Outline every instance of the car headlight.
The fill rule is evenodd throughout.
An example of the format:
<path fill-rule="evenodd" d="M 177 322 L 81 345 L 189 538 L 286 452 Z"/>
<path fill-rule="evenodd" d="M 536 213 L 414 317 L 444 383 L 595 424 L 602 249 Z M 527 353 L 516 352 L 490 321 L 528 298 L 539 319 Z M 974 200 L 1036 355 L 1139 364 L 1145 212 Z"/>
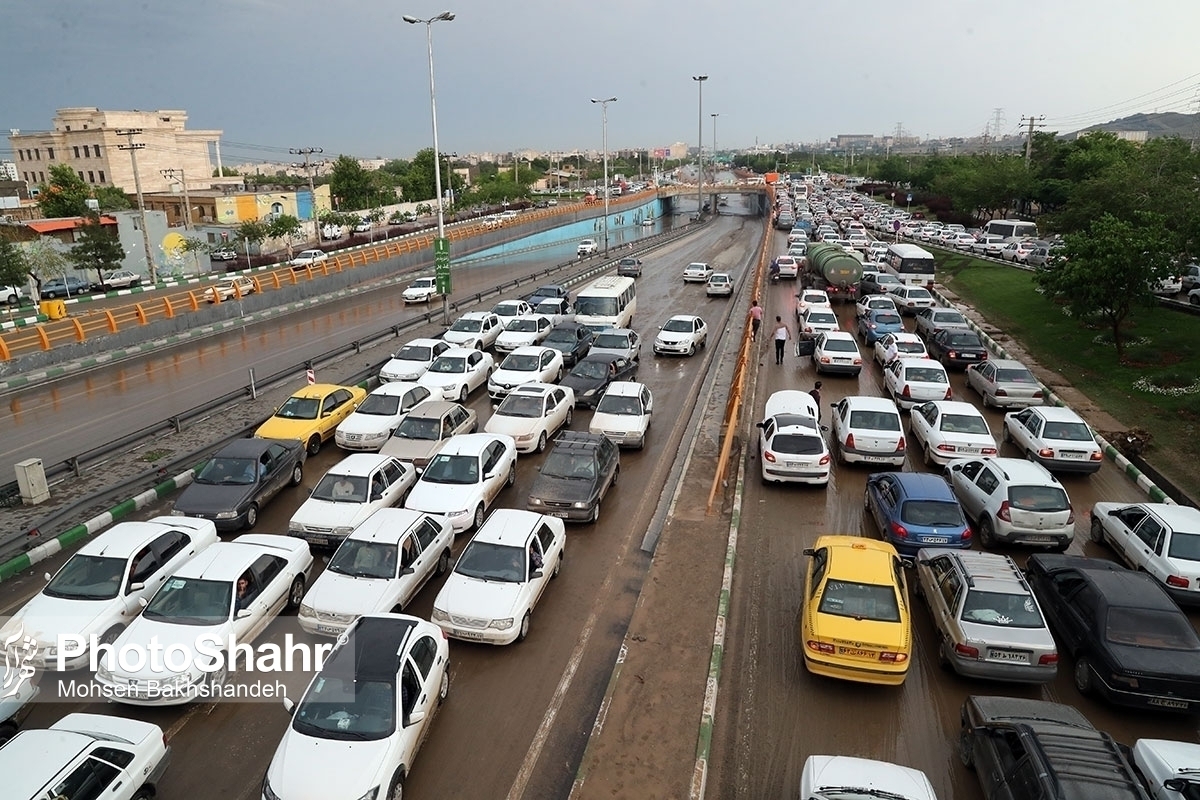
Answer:
<path fill-rule="evenodd" d="M 176 690 L 188 687 L 193 684 L 204 678 L 204 674 L 194 675 L 189 671 L 165 679 L 161 682 L 164 687 L 170 690 Z"/>
<path fill-rule="evenodd" d="M 534 506 L 540 506 L 544 505 L 544 501 L 539 498 L 535 497 L 528 497 L 528 504 Z"/>
<path fill-rule="evenodd" d="M 266 775 L 264 777 L 262 789 L 262 794 L 265 800 L 281 800 L 281 798 L 275 793 L 270 785 L 269 780 Z"/>
<path fill-rule="evenodd" d="M 187 516 L 183 511 L 176 509 L 172 509 L 171 516 Z"/>
<path fill-rule="evenodd" d="M 493 619 L 487 627 L 499 630 L 506 630 L 512 627 L 514 623 L 514 618 Z"/>
<path fill-rule="evenodd" d="M 471 513 L 471 509 L 466 509 L 462 510 L 447 512 L 447 517 L 461 517 L 467 515 Z"/>
<path fill-rule="evenodd" d="M 447 612 L 435 606 L 432 611 L 431 616 L 431 620 L 438 621 L 449 621 L 450 618 Z"/>
<path fill-rule="evenodd" d="M 343 536 L 349 536 L 355 530 L 355 526 L 335 526 L 332 530 L 332 535 Z"/>
<path fill-rule="evenodd" d="M 316 616 L 314 608 L 312 606 L 302 603 L 299 608 L 298 612 L 299 616 L 310 617 Z"/>
<path fill-rule="evenodd" d="M 113 682 L 113 677 L 110 671 L 105 666 L 100 666 L 97 671 L 96 676 L 98 681 L 104 681 Z"/>
<path fill-rule="evenodd" d="M 586 502 L 573 502 L 572 507 L 578 509 L 585 509 L 590 507 L 590 503 Z"/>
<path fill-rule="evenodd" d="M 303 534 L 306 530 L 305 524 L 298 522 L 290 521 L 288 527 L 289 532 L 299 533 Z"/>
<path fill-rule="evenodd" d="M 526 442 L 531 440 L 534 438 L 533 434 L 527 434 L 525 435 L 517 436 L 515 441 L 522 442 Z"/>
<path fill-rule="evenodd" d="M 588 397 L 592 396 L 596 393 L 597 389 L 592 389 L 584 392 L 583 393 L 583 397 Z"/>
<path fill-rule="evenodd" d="M 377 786 L 372 789 L 366 793 L 360 796 L 357 800 L 376 800 L 380 788 L 381 787 Z"/>
<path fill-rule="evenodd" d="M 218 512 L 215 516 L 216 519 L 235 519 L 238 515 L 238 511 L 231 510 L 227 511 Z"/>

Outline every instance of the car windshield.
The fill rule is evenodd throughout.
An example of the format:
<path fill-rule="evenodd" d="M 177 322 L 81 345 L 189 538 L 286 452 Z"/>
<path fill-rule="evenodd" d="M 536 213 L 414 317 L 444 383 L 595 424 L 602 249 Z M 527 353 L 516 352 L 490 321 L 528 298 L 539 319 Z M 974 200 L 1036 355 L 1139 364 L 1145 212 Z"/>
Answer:
<path fill-rule="evenodd" d="M 1146 648 L 1182 651 L 1200 651 L 1200 639 L 1183 613 L 1157 609 L 1114 607 L 1108 610 L 1105 622 L 1105 637 L 1110 643 L 1136 646 L 1140 648 Z"/>
<path fill-rule="evenodd" d="M 256 459 L 250 458 L 240 458 L 218 457 L 208 462 L 194 478 L 194 483 L 209 485 L 246 485 L 253 484 L 256 479 Z"/>
<path fill-rule="evenodd" d="M 971 415 L 944 414 L 940 422 L 940 430 L 947 433 L 990 435 L 990 431 L 984 418 Z"/>
<path fill-rule="evenodd" d="M 298 732 L 312 737 L 337 740 L 370 741 L 385 739 L 395 731 L 395 683 L 382 680 L 355 680 L 352 676 L 340 677 L 323 675 L 318 676 L 295 711 L 292 726 Z"/>
<path fill-rule="evenodd" d="M 900 283 L 899 279 L 889 274 L 878 274 L 875 279 L 876 284 L 881 285 L 899 285 Z"/>
<path fill-rule="evenodd" d="M 537 320 L 523 317 L 517 317 L 510 322 L 506 327 L 506 331 L 517 332 L 536 332 L 538 328 Z"/>
<path fill-rule="evenodd" d="M 674 332 L 689 333 L 694 330 L 694 326 L 692 320 L 688 319 L 671 319 L 663 326 L 663 330 L 667 332 Z"/>
<path fill-rule="evenodd" d="M 541 286 L 533 293 L 533 297 L 553 298 L 561 296 L 560 290 L 555 286 Z"/>
<path fill-rule="evenodd" d="M 1192 532 L 1174 531 L 1171 536 L 1167 556 L 1171 558 L 1193 561 L 1200 561 L 1200 534 Z"/>
<path fill-rule="evenodd" d="M 276 412 L 274 416 L 285 419 L 316 419 L 320 408 L 320 398 L 289 397 Z"/>
<path fill-rule="evenodd" d="M 596 472 L 594 460 L 589 454 L 573 454 L 565 452 L 555 451 L 546 460 L 541 471 L 544 476 L 559 478 L 591 480 L 596 477 Z"/>
<path fill-rule="evenodd" d="M 1033 374 L 1026 369 L 1010 368 L 1002 368 L 996 370 L 996 381 L 1003 383 L 1011 383 L 1033 385 L 1037 385 L 1037 380 Z"/>
<path fill-rule="evenodd" d="M 559 314 L 563 310 L 561 300 L 553 299 L 540 302 L 535 310 L 535 313 L 547 315 Z"/>
<path fill-rule="evenodd" d="M 437 374 L 460 374 L 466 372 L 466 362 L 465 358 L 459 357 L 449 357 L 443 356 L 435 360 L 430 367 L 429 372 Z"/>
<path fill-rule="evenodd" d="M 910 367 L 905 370 L 904 379 L 909 382 L 944 384 L 948 383 L 948 379 L 945 371 L 930 367 Z"/>
<path fill-rule="evenodd" d="M 347 475 L 339 475 L 330 473 L 325 475 L 313 490 L 311 496 L 315 499 L 335 502 L 364 503 L 368 501 L 368 480 L 365 476 Z"/>
<path fill-rule="evenodd" d="M 772 438 L 769 446 L 770 450 L 778 454 L 793 455 L 819 455 L 824 452 L 823 441 L 819 436 L 796 434 L 778 434 Z"/>
<path fill-rule="evenodd" d="M 126 566 L 126 559 L 77 554 L 69 560 L 44 589 L 43 593 L 47 596 L 66 599 L 91 600 L 104 600 L 116 597 L 120 589 Z"/>
<path fill-rule="evenodd" d="M 908 288 L 906 291 L 907 298 L 912 299 L 932 299 L 932 297 L 928 291 L 922 288 Z"/>
<path fill-rule="evenodd" d="M 595 338 L 593 344 L 595 348 L 625 349 L 629 347 L 629 343 L 627 335 L 623 334 L 609 333 L 600 333 Z"/>
<path fill-rule="evenodd" d="M 580 296 L 576 301 L 576 312 L 582 316 L 615 316 L 618 312 L 618 299 L 614 297 L 590 297 Z"/>
<path fill-rule="evenodd" d="M 499 369 L 510 371 L 537 371 L 540 367 L 540 354 L 520 354 L 514 353 L 507 356 L 501 364 Z"/>
<path fill-rule="evenodd" d="M 1042 438 L 1067 441 L 1094 441 L 1091 432 L 1083 422 L 1046 422 Z"/>
<path fill-rule="evenodd" d="M 435 441 L 440 438 L 441 430 L 441 420 L 432 418 L 408 416 L 404 419 L 393 433 L 393 438 Z"/>
<path fill-rule="evenodd" d="M 685 269 L 688 271 L 707 271 L 708 267 L 706 264 L 700 263 L 692 263 Z"/>
<path fill-rule="evenodd" d="M 581 361 L 570 371 L 570 375 L 592 379 L 603 379 L 608 375 L 610 363 L 602 361 L 585 359 Z"/>
<path fill-rule="evenodd" d="M 1008 501 L 1012 508 L 1026 511 L 1043 512 L 1065 511 L 1070 509 L 1070 504 L 1066 493 L 1062 488 L 1054 486 L 1046 486 L 1031 485 L 1027 486 L 1011 486 L 1008 491 Z"/>
<path fill-rule="evenodd" d="M 826 339 L 821 348 L 827 351 L 842 352 L 852 352 L 857 353 L 858 349 L 855 342 L 848 339 L 834 338 Z"/>
<path fill-rule="evenodd" d="M 397 395 L 377 394 L 370 394 L 365 398 L 360 406 L 355 410 L 356 414 L 390 416 L 396 416 L 400 411 L 401 397 Z"/>
<path fill-rule="evenodd" d="M 503 317 L 517 317 L 521 309 L 520 305 L 509 303 L 504 303 L 496 305 L 491 312 Z"/>
<path fill-rule="evenodd" d="M 885 622 L 900 622 L 900 610 L 895 588 L 889 585 L 868 584 L 832 579 L 826 583 L 818 609 L 819 613 Z"/>
<path fill-rule="evenodd" d="M 601 399 L 596 408 L 596 413 L 620 415 L 642 415 L 641 401 L 638 397 L 606 394 Z"/>
<path fill-rule="evenodd" d="M 932 316 L 932 321 L 942 323 L 965 323 L 964 318 L 956 312 L 935 312 Z"/>
<path fill-rule="evenodd" d="M 578 336 L 574 330 L 552 330 L 544 342 L 548 346 L 552 344 L 559 344 L 574 345 L 578 340 Z"/>
<path fill-rule="evenodd" d="M 519 583 L 525 581 L 526 571 L 526 553 L 525 548 L 473 540 L 467 546 L 455 567 L 455 573 L 479 579 Z"/>
<path fill-rule="evenodd" d="M 327 568 L 331 572 L 354 577 L 381 579 L 390 579 L 396 577 L 396 545 L 392 543 L 367 541 L 348 538 L 338 547 Z"/>
<path fill-rule="evenodd" d="M 882 313 L 876 313 L 874 316 L 874 323 L 882 325 L 900 325 L 902 321 L 898 314 L 887 312 Z"/>
<path fill-rule="evenodd" d="M 849 427 L 852 429 L 890 431 L 901 431 L 901 425 L 899 415 L 893 412 L 883 411 L 855 410 L 851 411 Z"/>
<path fill-rule="evenodd" d="M 867 299 L 867 306 L 871 309 L 894 309 L 895 307 L 894 301 L 889 298 L 877 296 L 872 296 Z"/>
<path fill-rule="evenodd" d="M 946 336 L 946 342 L 949 346 L 960 347 L 982 347 L 981 342 L 975 334 L 971 333 L 954 333 Z"/>
<path fill-rule="evenodd" d="M 960 505 L 953 501 L 921 500 L 910 500 L 902 504 L 900 518 L 902 522 L 916 526 L 943 528 L 964 528 L 966 524 Z"/>
<path fill-rule="evenodd" d="M 826 312 L 809 312 L 806 317 L 806 322 L 810 324 L 837 324 L 837 319 L 835 314 Z"/>
<path fill-rule="evenodd" d="M 145 618 L 161 620 L 173 624 L 208 626 L 219 624 L 229 619 L 233 605 L 234 587 L 233 582 L 171 577 L 154 596 L 141 615 Z"/>
<path fill-rule="evenodd" d="M 898 352 L 908 354 L 925 354 L 926 350 L 922 342 L 918 341 L 895 341 Z"/>
<path fill-rule="evenodd" d="M 966 596 L 962 612 L 962 619 L 969 622 L 1015 628 L 1041 628 L 1046 626 L 1031 595 L 969 590 Z"/>
<path fill-rule="evenodd" d="M 476 319 L 467 319 L 459 318 L 451 325 L 450 330 L 457 332 L 477 333 L 481 330 L 482 320 Z"/>
<path fill-rule="evenodd" d="M 630 258 L 622 258 L 619 262 L 619 266 L 636 266 L 638 263 L 636 259 Z"/>
<path fill-rule="evenodd" d="M 443 453 L 436 456 L 429 462 L 421 478 L 423 482 L 440 484 L 471 485 L 478 483 L 480 478 L 479 469 L 479 460 L 477 456 L 449 455 Z"/>
<path fill-rule="evenodd" d="M 426 346 L 407 345 L 394 355 L 394 359 L 428 363 L 432 358 L 432 352 L 430 347 Z"/>
<path fill-rule="evenodd" d="M 512 393 L 507 396 L 494 413 L 495 415 L 522 418 L 541 418 L 544 404 L 542 397 Z"/>

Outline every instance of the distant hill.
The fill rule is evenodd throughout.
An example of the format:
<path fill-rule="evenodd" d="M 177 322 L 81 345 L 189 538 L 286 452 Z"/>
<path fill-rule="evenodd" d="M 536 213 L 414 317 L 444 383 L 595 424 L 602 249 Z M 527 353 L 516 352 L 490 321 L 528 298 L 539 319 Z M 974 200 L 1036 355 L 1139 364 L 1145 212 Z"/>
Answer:
<path fill-rule="evenodd" d="M 1127 131 L 1146 131 L 1149 138 L 1173 136 L 1189 139 L 1200 133 L 1200 114 L 1185 114 L 1173 112 L 1141 113 L 1082 129 L 1074 133 L 1064 134 L 1064 138 L 1074 138 L 1079 134 L 1099 130 L 1115 132 Z"/>

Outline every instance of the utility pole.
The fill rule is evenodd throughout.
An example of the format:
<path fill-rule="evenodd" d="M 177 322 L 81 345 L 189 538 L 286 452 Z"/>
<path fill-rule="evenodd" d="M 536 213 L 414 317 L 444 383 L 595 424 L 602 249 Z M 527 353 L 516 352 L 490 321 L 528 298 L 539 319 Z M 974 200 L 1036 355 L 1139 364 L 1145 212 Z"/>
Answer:
<path fill-rule="evenodd" d="M 136 151 L 145 148 L 145 144 L 132 142 L 131 137 L 143 134 L 142 129 L 118 130 L 116 135 L 126 137 L 128 141 L 126 145 L 118 145 L 118 150 L 126 150 L 130 152 L 137 200 L 140 214 L 140 221 L 149 281 L 153 285 L 157 283 L 156 268 L 150 243 L 144 200 L 136 158 Z"/>
<path fill-rule="evenodd" d="M 1031 163 L 1032 147 L 1032 137 L 1035 127 L 1044 127 L 1043 119 L 1045 119 L 1044 115 L 1035 117 L 1031 115 L 1028 117 L 1022 117 L 1021 124 L 1028 124 L 1027 133 L 1027 139 L 1025 147 L 1025 165 L 1028 169 Z"/>
<path fill-rule="evenodd" d="M 1002 130 L 1005 120 L 1003 115 L 1004 109 L 1002 108 L 994 108 L 994 124 L 992 128 L 993 136 L 993 143 L 998 146 Z"/>
<path fill-rule="evenodd" d="M 178 180 L 182 187 L 184 205 L 183 222 L 185 230 L 191 230 L 191 209 L 190 200 L 184 169 L 170 169 L 160 170 L 160 174 L 165 178 L 173 180 Z"/>
<path fill-rule="evenodd" d="M 317 237 L 319 242 L 320 233 L 317 227 L 317 212 L 315 194 L 315 189 L 313 172 L 310 166 L 310 162 L 309 157 L 314 154 L 322 154 L 324 149 L 320 148 L 307 147 L 309 148 L 289 148 L 289 154 L 304 156 L 303 168 L 305 171 L 309 181 L 311 207 L 310 216 L 314 224 L 314 233 Z"/>

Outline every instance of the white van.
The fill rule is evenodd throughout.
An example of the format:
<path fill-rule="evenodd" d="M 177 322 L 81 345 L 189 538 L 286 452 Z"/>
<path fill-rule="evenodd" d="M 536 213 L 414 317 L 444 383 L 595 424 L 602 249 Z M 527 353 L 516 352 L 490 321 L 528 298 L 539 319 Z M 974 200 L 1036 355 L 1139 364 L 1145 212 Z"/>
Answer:
<path fill-rule="evenodd" d="M 1038 233 L 1036 223 L 1019 220 L 990 220 L 984 227 L 984 234 L 1001 236 L 1007 240 L 1014 241 L 1037 237 Z"/>

